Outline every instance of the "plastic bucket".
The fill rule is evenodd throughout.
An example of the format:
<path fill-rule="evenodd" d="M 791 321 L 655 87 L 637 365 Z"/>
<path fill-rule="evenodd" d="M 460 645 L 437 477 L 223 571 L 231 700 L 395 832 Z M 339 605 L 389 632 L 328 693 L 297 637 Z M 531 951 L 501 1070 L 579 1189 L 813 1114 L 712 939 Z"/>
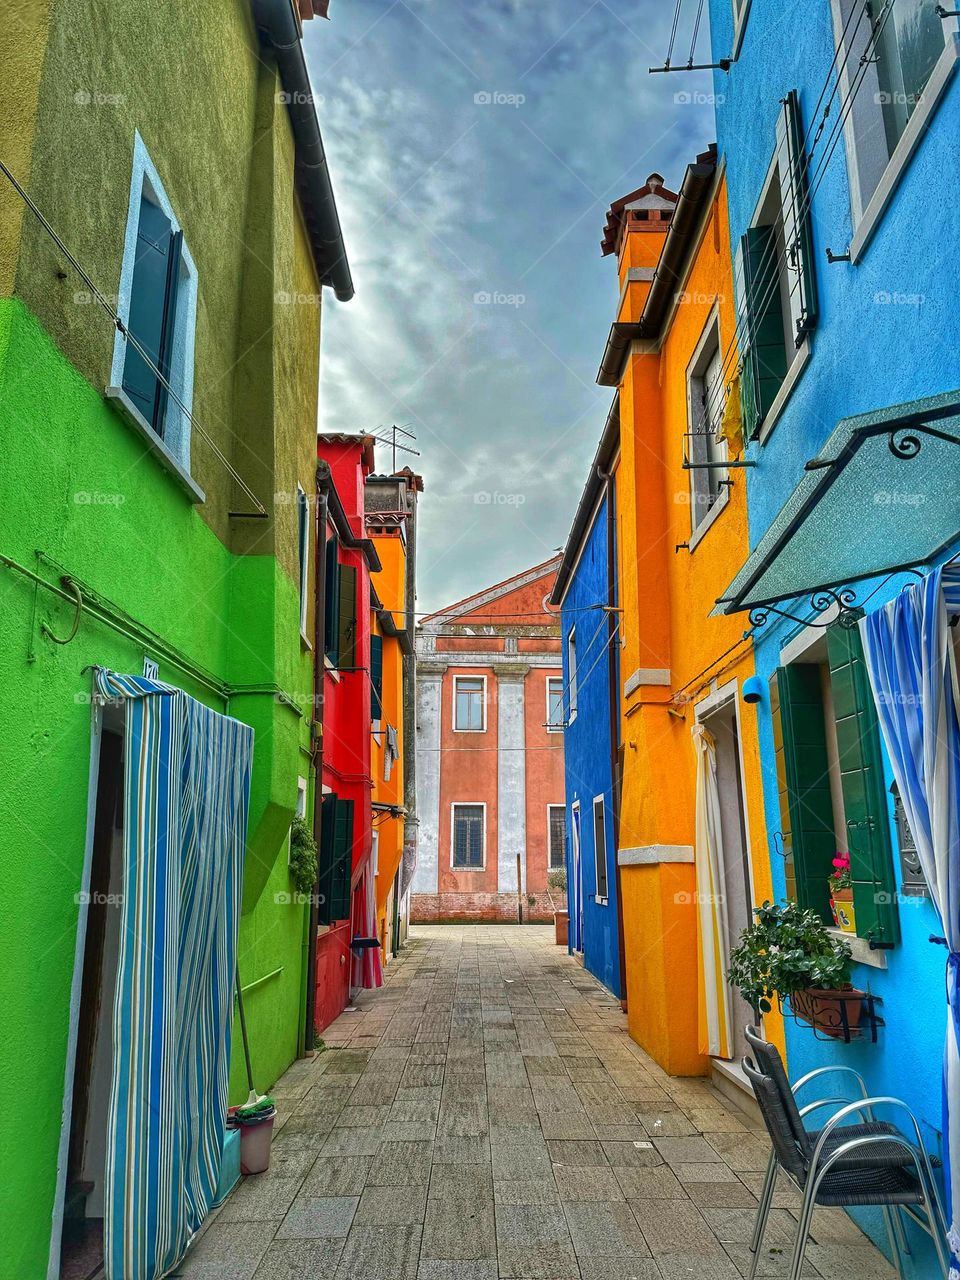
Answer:
<path fill-rule="evenodd" d="M 276 1112 L 275 1108 L 246 1117 L 234 1113 L 230 1121 L 240 1129 L 240 1171 L 245 1176 L 263 1172 L 269 1169 L 272 1134 Z"/>
<path fill-rule="evenodd" d="M 213 1203 L 216 1207 L 224 1201 L 239 1181 L 241 1176 L 240 1159 L 240 1151 L 241 1137 L 239 1129 L 234 1127 L 228 1127 L 225 1136 L 220 1174 Z"/>

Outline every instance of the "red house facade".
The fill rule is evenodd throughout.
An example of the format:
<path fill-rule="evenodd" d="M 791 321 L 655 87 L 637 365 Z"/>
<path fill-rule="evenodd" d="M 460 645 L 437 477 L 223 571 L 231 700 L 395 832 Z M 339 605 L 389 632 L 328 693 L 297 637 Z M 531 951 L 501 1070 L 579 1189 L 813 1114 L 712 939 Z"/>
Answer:
<path fill-rule="evenodd" d="M 319 715 L 322 792 L 317 817 L 319 877 L 317 911 L 315 1024 L 320 1031 L 335 1019 L 350 1001 L 351 988 L 375 984 L 364 971 L 376 962 L 355 946 L 373 925 L 367 918 L 373 886 L 372 850 L 371 701 L 370 661 L 371 575 L 381 568 L 373 542 L 364 535 L 364 483 L 374 466 L 374 442 L 370 436 L 321 435 L 318 439 L 317 597 L 326 603 L 318 633 L 323 652 L 315 655 L 318 670 L 322 667 Z"/>

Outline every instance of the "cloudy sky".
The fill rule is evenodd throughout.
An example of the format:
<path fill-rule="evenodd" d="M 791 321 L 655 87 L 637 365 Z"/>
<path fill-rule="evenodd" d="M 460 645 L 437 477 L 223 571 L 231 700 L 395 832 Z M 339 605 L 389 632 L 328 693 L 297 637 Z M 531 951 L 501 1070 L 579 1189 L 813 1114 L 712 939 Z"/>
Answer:
<path fill-rule="evenodd" d="M 305 44 L 357 293 L 348 305 L 325 293 L 321 378 L 321 430 L 353 431 L 397 423 L 414 432 L 422 458 L 401 457 L 423 473 L 418 609 L 433 609 L 547 558 L 563 544 L 611 398 L 594 380 L 618 294 L 615 261 L 598 253 L 606 208 L 657 170 L 675 190 L 687 163 L 713 140 L 712 109 L 697 102 L 710 88 L 705 74 L 648 75 L 648 66 L 663 64 L 674 5 L 652 0 L 331 0 L 331 20 L 306 24 Z M 685 18 L 673 61 L 686 59 L 692 29 Z M 702 28 L 697 53 L 707 61 L 708 33 Z M 389 450 L 379 448 L 378 470 L 390 467 Z"/>

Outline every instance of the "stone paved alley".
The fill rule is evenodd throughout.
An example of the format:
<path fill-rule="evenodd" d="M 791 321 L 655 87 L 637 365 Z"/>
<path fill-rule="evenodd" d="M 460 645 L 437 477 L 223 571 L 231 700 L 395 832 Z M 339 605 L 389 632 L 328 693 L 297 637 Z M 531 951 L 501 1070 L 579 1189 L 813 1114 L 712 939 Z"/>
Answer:
<path fill-rule="evenodd" d="M 191 1280 L 276 1280 L 289 1277 L 334 1277 L 338 1280 L 496 1280 L 497 1276 L 551 1280 L 670 1280 L 689 1276 L 723 1280 L 746 1274 L 746 1248 L 769 1146 L 757 1123 L 728 1103 L 704 1081 L 667 1077 L 630 1038 L 618 1003 L 553 942 L 553 929 L 538 927 L 418 927 L 379 991 L 362 993 L 357 1012 L 345 1012 L 325 1033 L 326 1052 L 292 1067 L 273 1091 L 281 1113 L 269 1173 L 247 1180 L 212 1219 L 178 1274 Z M 805 1275 L 862 1280 L 894 1275 L 881 1256 L 842 1212 L 819 1210 L 815 1218 Z M 779 1193 L 760 1274 L 783 1274 L 794 1230 L 795 1195 L 785 1186 Z"/>

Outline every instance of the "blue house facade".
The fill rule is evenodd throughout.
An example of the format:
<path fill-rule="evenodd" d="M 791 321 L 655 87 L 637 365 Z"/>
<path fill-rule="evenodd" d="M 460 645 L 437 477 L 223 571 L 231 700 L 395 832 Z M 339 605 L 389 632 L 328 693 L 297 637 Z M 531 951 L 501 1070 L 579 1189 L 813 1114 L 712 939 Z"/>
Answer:
<path fill-rule="evenodd" d="M 617 996 L 622 998 L 620 902 L 618 893 L 615 776 L 620 721 L 611 709 L 611 691 L 619 688 L 616 595 L 615 502 L 610 468 L 615 464 L 619 435 L 619 414 L 615 406 L 605 428 L 564 552 L 551 601 L 561 609 L 564 694 L 564 741 L 569 951 L 582 954 L 584 966 Z"/>
<path fill-rule="evenodd" d="M 947 1006 L 944 996 L 945 949 L 930 939 L 944 932 L 912 853 L 912 839 L 879 730 L 857 622 L 960 549 L 960 433 L 960 347 L 957 342 L 955 268 L 958 249 L 960 90 L 956 18 L 940 18 L 933 3 L 864 4 L 861 0 L 824 0 L 793 8 L 771 0 L 710 0 L 713 62 L 731 58 L 729 69 L 715 71 L 718 141 L 726 171 L 736 271 L 739 351 L 728 354 L 723 371 L 727 392 L 741 401 L 751 556 L 730 584 L 720 584 L 718 610 L 743 613 L 754 627 L 756 669 L 765 691 L 757 707 L 774 893 L 830 915 L 827 881 L 836 852 L 850 853 L 854 892 L 853 983 L 876 999 L 860 1038 L 816 1037 L 809 1025 L 786 1020 L 789 1075 L 840 1062 L 862 1073 L 870 1094 L 901 1096 L 918 1116 L 928 1152 L 942 1156 L 941 1073 Z M 927 1238 L 911 1226 L 907 1275 L 940 1274 Z M 863 1211 L 856 1216 L 883 1249 L 888 1247 L 879 1212 Z"/>

